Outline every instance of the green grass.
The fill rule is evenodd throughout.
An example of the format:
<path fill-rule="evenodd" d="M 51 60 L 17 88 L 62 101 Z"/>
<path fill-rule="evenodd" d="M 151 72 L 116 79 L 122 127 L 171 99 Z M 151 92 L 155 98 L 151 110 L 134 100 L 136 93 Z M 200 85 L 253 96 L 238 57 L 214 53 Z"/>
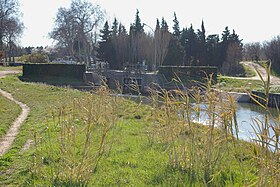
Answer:
<path fill-rule="evenodd" d="M 21 108 L 18 105 L 11 101 L 1 95 L 0 96 L 0 120 L 1 124 L 0 129 L 0 137 L 3 137 L 4 133 L 5 135 L 7 131 L 8 130 L 12 123 L 20 113 L 21 112 Z M 1 83 L 1 78 L 0 81 Z"/>
<path fill-rule="evenodd" d="M 50 76 L 30 77 L 25 77 L 21 76 L 20 79 L 25 82 L 29 82 L 44 83 L 49 85 L 64 86 L 69 86 L 67 85 L 76 86 L 84 86 L 86 85 L 83 80 L 79 79 L 71 78 L 58 77 Z"/>
<path fill-rule="evenodd" d="M 244 92 L 259 89 L 262 87 L 262 82 L 258 80 L 242 79 L 226 77 L 227 76 L 218 76 L 218 83 L 216 86 L 224 91 L 237 92 Z"/>
<path fill-rule="evenodd" d="M 9 76 L 0 81 L 0 88 L 12 93 L 15 98 L 27 104 L 30 108 L 30 115 L 20 130 L 19 134 L 14 143 L 11 150 L 0 159 L 0 186 L 66 186 L 70 184 L 96 186 L 204 186 L 203 178 L 211 179 L 209 186 L 243 186 L 247 184 L 256 184 L 258 180 L 259 150 L 258 146 L 242 141 L 236 141 L 231 136 L 227 136 L 224 129 L 213 130 L 212 126 L 203 126 L 193 123 L 188 123 L 187 119 L 180 118 L 177 111 L 184 109 L 187 113 L 186 104 L 179 100 L 173 100 L 169 94 L 163 95 L 167 101 L 161 106 L 156 106 L 154 102 L 150 102 L 150 106 L 143 105 L 116 97 L 108 97 L 108 92 L 104 90 L 98 94 L 91 94 L 69 89 L 20 81 L 17 76 Z M 98 137 L 104 134 L 104 128 L 110 123 L 114 124 L 108 133 L 102 155 L 95 170 L 90 168 L 92 156 L 87 156 L 93 154 L 99 144 Z M 82 166 L 86 183 L 82 183 L 68 178 L 72 172 L 71 168 L 77 168 L 81 162 L 87 163 Z M 86 140 L 87 123 L 94 133 L 90 136 L 93 140 L 88 152 L 85 156 L 81 153 L 84 148 L 82 142 Z M 20 150 L 28 138 L 33 139 L 35 133 L 39 143 L 26 152 L 21 154 Z M 205 97 L 217 99 L 215 94 L 211 92 Z M 229 114 L 228 109 L 221 112 L 221 118 Z M 64 165 L 70 160 L 74 165 Z M 65 147 L 69 151 L 62 154 Z"/>
<path fill-rule="evenodd" d="M 244 73 L 242 77 L 252 77 L 256 75 L 255 71 L 250 68 L 247 66 L 243 64 L 242 64 L 244 71 Z"/>
<path fill-rule="evenodd" d="M 22 70 L 22 66 L 15 66 L 17 67 L 7 66 L 8 67 L 4 66 L 0 66 L 0 70 L 2 71 L 3 70 Z"/>
<path fill-rule="evenodd" d="M 17 76 L 9 76 L 6 78 L 0 80 L 0 88 L 10 93 L 17 99 L 23 102 L 29 106 L 31 110 L 29 115 L 26 121 L 22 126 L 18 135 L 14 142 L 12 147 L 0 160 L 0 171 L 4 171 L 8 168 L 17 168 L 18 172 L 22 172 L 17 165 L 19 163 L 14 163 L 17 159 L 17 162 L 22 163 L 20 159 L 18 161 L 20 149 L 28 139 L 33 139 L 33 129 L 41 130 L 45 127 L 44 122 L 50 111 L 52 107 L 59 107 L 63 105 L 68 102 L 70 102 L 75 98 L 80 96 L 84 93 L 78 91 L 39 84 L 25 83 L 20 81 Z M 21 177 L 17 175 L 12 175 L 12 179 L 8 176 L 3 175 L 0 177 L 0 181 L 6 180 L 8 181 L 13 180 L 17 182 L 21 182 Z M 25 165 L 20 164 L 23 170 L 27 169 Z M 6 177 L 6 179 L 2 179 Z"/>

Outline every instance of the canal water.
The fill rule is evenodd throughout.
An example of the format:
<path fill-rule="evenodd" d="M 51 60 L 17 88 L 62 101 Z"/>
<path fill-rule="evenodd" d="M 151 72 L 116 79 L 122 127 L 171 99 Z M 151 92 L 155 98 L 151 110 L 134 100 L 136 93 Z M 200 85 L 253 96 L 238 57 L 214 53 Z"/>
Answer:
<path fill-rule="evenodd" d="M 235 103 L 236 105 L 236 114 L 238 126 L 238 134 L 239 138 L 247 141 L 258 140 L 257 135 L 261 133 L 261 129 L 260 128 L 263 124 L 264 126 L 265 116 L 265 112 L 263 108 L 255 104 L 247 103 Z M 280 127 L 280 122 L 278 118 L 278 113 L 276 108 L 269 108 L 269 134 L 270 138 L 275 139 L 275 134 L 273 130 L 276 126 Z M 202 112 L 199 118 L 196 122 L 198 122 L 207 125 L 209 118 L 206 112 Z M 201 105 L 202 108 L 206 109 L 208 107 L 205 105 Z M 271 144 L 275 145 L 275 143 L 271 142 Z"/>

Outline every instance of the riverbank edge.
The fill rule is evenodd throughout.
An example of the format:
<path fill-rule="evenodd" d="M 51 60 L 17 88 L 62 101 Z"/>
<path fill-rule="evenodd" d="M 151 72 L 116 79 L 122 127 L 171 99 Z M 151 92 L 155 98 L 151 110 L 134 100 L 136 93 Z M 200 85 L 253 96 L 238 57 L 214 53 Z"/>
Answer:
<path fill-rule="evenodd" d="M 241 103 L 251 103 L 251 98 L 249 94 L 248 93 L 238 92 L 234 92 L 220 91 L 220 94 L 221 92 L 223 98 L 226 98 L 228 94 L 229 95 L 232 96 L 234 100 L 235 101 Z"/>

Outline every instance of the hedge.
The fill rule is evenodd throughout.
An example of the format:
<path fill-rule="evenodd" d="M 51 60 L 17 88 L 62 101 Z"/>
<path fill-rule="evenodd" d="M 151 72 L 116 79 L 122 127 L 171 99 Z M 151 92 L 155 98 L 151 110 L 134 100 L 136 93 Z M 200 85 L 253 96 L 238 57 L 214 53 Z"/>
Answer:
<path fill-rule="evenodd" d="M 194 80 L 204 82 L 206 81 L 208 76 L 212 74 L 212 78 L 215 82 L 217 79 L 217 67 L 213 66 L 160 66 L 159 69 L 159 73 L 164 75 L 167 80 L 170 81 L 174 78 L 175 78 L 179 77 L 180 79 L 183 83 L 189 81 Z"/>
<path fill-rule="evenodd" d="M 83 76 L 86 70 L 86 66 L 85 65 L 67 64 L 24 64 L 23 67 L 23 77 L 39 77 L 43 76 L 52 77 L 63 77 L 79 79 L 83 79 Z"/>

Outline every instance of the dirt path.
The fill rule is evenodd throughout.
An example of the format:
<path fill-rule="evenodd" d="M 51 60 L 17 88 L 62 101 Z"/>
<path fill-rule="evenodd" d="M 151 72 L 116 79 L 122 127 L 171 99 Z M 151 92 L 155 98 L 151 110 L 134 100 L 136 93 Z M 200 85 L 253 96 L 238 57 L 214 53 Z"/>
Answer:
<path fill-rule="evenodd" d="M 11 94 L 0 89 L 0 94 L 5 97 L 19 105 L 22 109 L 22 111 L 21 113 L 13 123 L 4 137 L 0 139 L 0 156 L 4 155 L 5 153 L 11 146 L 19 131 L 19 129 L 21 125 L 27 117 L 30 110 L 28 106 L 25 104 L 13 98 Z M 20 71 L 0 71 L 0 78 L 2 78 L 6 76 L 8 74 L 17 73 Z"/>
<path fill-rule="evenodd" d="M 258 64 L 251 62 L 241 62 L 239 63 L 243 64 L 247 66 L 254 71 L 255 71 L 256 75 L 256 76 L 250 78 L 250 79 L 257 80 L 261 80 L 261 79 L 257 73 L 256 70 L 257 69 L 263 78 L 266 80 L 267 76 L 267 74 L 265 68 L 264 68 Z M 270 77 L 271 83 L 272 84 L 280 84 L 280 78 L 276 77 L 271 75 Z"/>

